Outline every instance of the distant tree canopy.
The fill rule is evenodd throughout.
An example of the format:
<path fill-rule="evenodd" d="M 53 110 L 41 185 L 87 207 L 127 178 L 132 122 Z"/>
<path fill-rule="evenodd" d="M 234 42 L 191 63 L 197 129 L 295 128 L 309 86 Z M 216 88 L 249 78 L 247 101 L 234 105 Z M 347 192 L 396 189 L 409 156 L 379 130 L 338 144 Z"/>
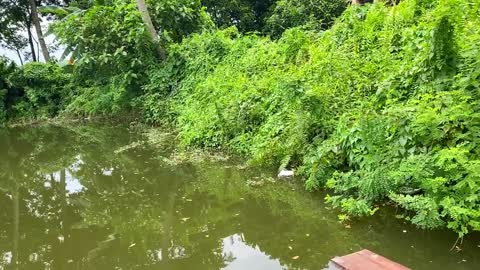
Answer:
<path fill-rule="evenodd" d="M 212 0 L 202 0 L 202 4 L 206 7 L 208 12 L 218 27 L 223 28 L 234 25 L 242 32 L 260 31 L 264 28 L 265 20 L 269 15 L 271 10 L 277 1 L 275 0 L 228 0 L 224 1 Z"/>
<path fill-rule="evenodd" d="M 333 24 L 334 19 L 342 14 L 346 7 L 346 1 L 342 0 L 324 0 L 320 1 L 304 0 L 280 0 L 276 2 L 270 15 L 266 20 L 264 31 L 274 37 L 278 37 L 286 30 L 293 27 L 305 25 L 308 27 L 319 30 L 325 30 Z"/>
<path fill-rule="evenodd" d="M 331 25 L 334 19 L 341 14 L 346 7 L 347 2 L 343 0 L 324 0 L 320 1 L 304 0 L 227 0 L 223 1 L 211 0 L 202 0 L 202 4 L 206 7 L 208 12 L 218 27 L 223 28 L 234 25 L 243 33 L 255 31 L 260 33 L 269 34 L 274 37 L 278 37 L 288 28 L 304 25 L 309 23 L 319 29 L 325 29 Z"/>

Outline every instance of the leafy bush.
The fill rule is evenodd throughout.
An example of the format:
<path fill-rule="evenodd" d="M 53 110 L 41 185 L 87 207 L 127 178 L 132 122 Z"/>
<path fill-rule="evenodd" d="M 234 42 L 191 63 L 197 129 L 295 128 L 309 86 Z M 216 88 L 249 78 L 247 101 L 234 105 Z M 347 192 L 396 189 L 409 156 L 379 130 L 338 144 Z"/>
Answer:
<path fill-rule="evenodd" d="M 10 87 L 10 84 L 8 80 L 8 77 L 11 73 L 12 66 L 10 66 L 7 60 L 0 57 L 0 125 L 6 122 L 7 118 L 7 95 L 9 91 Z"/>
<path fill-rule="evenodd" d="M 62 110 L 69 101 L 72 87 L 71 84 L 71 75 L 59 66 L 53 63 L 46 64 L 33 62 L 25 64 L 10 76 L 11 83 L 16 87 L 22 89 L 18 94 L 16 104 L 12 105 L 12 117 L 29 118 L 33 118 L 54 117 Z"/>
<path fill-rule="evenodd" d="M 388 197 L 414 214 L 412 222 L 422 227 L 433 228 L 443 225 L 441 217 L 448 219 L 448 225 L 462 235 L 466 234 L 470 228 L 476 230 L 480 228 L 472 222 L 478 221 L 478 211 L 475 206 L 480 202 L 477 194 L 480 187 L 475 179 L 478 174 L 478 138 L 480 123 L 480 113 L 473 107 L 471 95 L 459 90 L 448 92 L 439 92 L 434 95 L 425 94 L 416 99 L 386 107 L 380 113 L 359 111 L 354 114 L 345 116 L 340 122 L 344 123 L 329 139 L 325 141 L 308 157 L 310 163 L 305 163 L 312 174 L 308 182 L 311 187 L 319 185 L 321 180 L 331 175 L 326 185 L 338 195 L 329 200 L 335 205 L 344 208 L 350 215 L 358 215 L 355 209 L 345 208 L 342 203 L 349 200 L 366 201 L 371 208 L 375 203 Z M 450 211 L 456 211 L 453 215 Z"/>
<path fill-rule="evenodd" d="M 147 71 L 158 64 L 159 60 L 155 46 L 167 46 L 171 43 L 181 41 L 183 37 L 197 31 L 211 27 L 212 23 L 201 6 L 199 1 L 149 1 L 148 5 L 154 25 L 160 30 L 160 44 L 153 44 L 136 6 L 134 1 L 113 1 L 108 5 L 96 4 L 84 11 L 74 13 L 55 23 L 52 28 L 59 40 L 67 47 L 66 54 L 71 53 L 76 60 L 73 70 L 75 83 L 78 87 L 73 102 L 67 107 L 67 112 L 71 114 L 112 114 L 136 109 L 135 99 L 143 93 L 142 86 L 146 83 Z"/>
<path fill-rule="evenodd" d="M 156 62 L 155 45 L 151 43 L 136 6 L 133 2 L 114 1 L 112 5 L 96 5 L 83 12 L 77 12 L 54 24 L 53 30 L 58 38 L 67 48 L 66 54 L 72 52 L 72 57 L 77 59 L 73 68 L 73 78 L 77 87 L 73 102 L 68 108 L 68 112 L 72 114 L 93 114 L 112 113 L 131 108 L 130 100 L 135 96 L 140 94 L 140 87 L 143 82 L 142 78 L 147 67 Z"/>
<path fill-rule="evenodd" d="M 23 66 L 19 67 L 0 58 L 0 123 L 19 118 L 31 119 L 57 116 L 69 101 L 71 94 L 71 74 L 56 64 L 50 63 L 46 64 L 38 63 L 28 63 Z"/>
<path fill-rule="evenodd" d="M 172 76 L 178 80 L 160 79 L 159 75 L 168 74 L 172 66 L 168 65 L 151 75 L 154 81 L 146 87 L 151 98 L 155 93 L 160 101 L 164 95 L 172 94 L 170 113 L 174 116 L 185 144 L 213 147 L 228 146 L 239 152 L 248 153 L 258 153 L 258 159 L 266 160 L 272 156 L 285 156 L 281 153 L 267 154 L 259 150 L 267 148 L 265 136 L 272 137 L 271 144 L 278 147 L 271 152 L 295 151 L 279 145 L 275 138 L 275 125 L 290 114 L 290 108 L 280 106 L 276 109 L 275 104 L 286 104 L 293 100 L 292 107 L 299 106 L 294 98 L 302 92 L 289 91 L 295 88 L 298 78 L 285 79 L 281 86 L 277 84 L 286 71 L 304 60 L 296 58 L 296 54 L 310 38 L 308 34 L 294 29 L 278 43 L 272 42 L 268 39 L 256 36 L 248 36 L 237 38 L 236 30 L 228 29 L 220 32 L 197 35 L 183 42 L 170 59 L 170 63 L 181 62 L 176 65 L 185 67 L 179 76 Z M 146 114 L 150 115 L 154 109 L 148 109 Z M 155 103 L 150 101 L 146 104 L 152 104 L 155 109 Z M 274 68 L 273 64 L 279 68 Z M 244 91 L 254 89 L 254 91 Z"/>
<path fill-rule="evenodd" d="M 180 44 L 173 44 L 169 49 L 169 55 L 167 59 L 164 63 L 152 67 L 149 71 L 149 81 L 144 87 L 145 93 L 138 103 L 141 107 L 146 120 L 151 123 L 158 123 L 167 120 L 174 121 L 177 116 L 176 110 L 172 107 L 179 106 L 190 93 L 191 90 L 211 72 L 215 69 L 216 65 L 227 55 L 230 54 L 235 43 L 234 39 L 239 36 L 237 29 L 233 27 L 219 31 L 205 32 L 202 34 L 196 34 L 186 39 Z"/>
<path fill-rule="evenodd" d="M 336 193 L 327 200 L 353 216 L 368 214 L 364 208 L 351 207 L 351 202 L 373 209 L 378 202 L 389 198 L 412 214 L 408 219 L 423 228 L 437 228 L 445 224 L 462 236 L 473 230 L 480 230 L 478 171 L 479 153 L 477 149 L 479 129 L 478 85 L 469 78 L 477 78 L 478 56 L 471 54 L 480 33 L 462 21 L 479 21 L 474 12 L 463 14 L 467 4 L 459 1 L 437 1 L 428 3 L 421 1 L 404 1 L 399 6 L 388 8 L 377 6 L 370 7 L 356 24 L 362 28 L 360 33 L 353 27 L 355 34 L 346 40 L 342 40 L 343 45 L 350 39 L 356 39 L 355 44 L 364 44 L 369 40 L 377 40 L 377 45 L 368 48 L 369 56 L 361 56 L 368 61 L 363 62 L 364 69 L 377 70 L 378 77 L 366 86 L 374 91 L 366 92 L 365 98 L 354 110 L 342 114 L 334 131 L 326 140 L 318 141 L 304 160 L 304 169 L 309 177 L 307 185 L 310 189 L 325 185 Z M 341 30 L 345 18 L 330 32 L 350 33 L 349 29 Z M 355 65 L 356 55 L 350 55 L 349 63 Z"/>
<path fill-rule="evenodd" d="M 168 0 L 156 1 L 152 0 L 147 2 L 154 26 L 162 32 L 161 34 L 165 44 L 167 44 L 171 41 L 176 42 L 181 42 L 183 38 L 193 33 L 196 33 L 206 29 L 212 29 L 214 25 L 211 19 L 204 9 L 200 0 Z"/>

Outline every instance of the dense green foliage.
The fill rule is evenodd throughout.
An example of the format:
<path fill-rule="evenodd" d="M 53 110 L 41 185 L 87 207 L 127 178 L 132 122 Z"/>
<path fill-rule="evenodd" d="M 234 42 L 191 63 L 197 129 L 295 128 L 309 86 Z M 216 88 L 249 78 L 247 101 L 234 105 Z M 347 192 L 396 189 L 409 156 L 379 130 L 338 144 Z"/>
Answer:
<path fill-rule="evenodd" d="M 480 2 L 464 0 L 406 0 L 391 7 L 382 3 L 349 7 L 329 30 L 321 32 L 343 8 L 340 4 L 325 2 L 326 8 L 311 5 L 309 1 L 282 1 L 277 2 L 265 26 L 276 36 L 291 26 L 305 25 L 287 30 L 276 40 L 257 34 L 244 35 L 234 27 L 216 30 L 199 2 L 187 8 L 189 1 L 182 2 L 167 15 L 154 16 L 154 25 L 163 30 L 161 45 L 167 48 L 168 58 L 159 62 L 145 29 L 133 3 L 116 0 L 114 5 L 95 6 L 83 12 L 73 14 L 56 23 L 54 29 L 60 40 L 72 50 L 77 61 L 72 68 L 60 68 L 52 64 L 27 65 L 11 73 L 5 64 L 0 70 L 7 78 L 0 81 L 9 88 L 16 89 L 19 102 L 8 106 L 15 116 L 35 116 L 112 114 L 124 111 L 140 111 L 148 123 L 175 125 L 183 146 L 227 149 L 250 157 L 253 162 L 284 167 L 298 167 L 306 179 L 307 189 L 325 188 L 331 189 L 327 202 L 342 209 L 341 219 L 374 214 L 380 203 L 391 201 L 405 210 L 405 218 L 423 228 L 448 227 L 462 236 L 473 230 L 480 230 L 480 153 L 477 146 L 480 142 L 479 78 L 480 74 L 479 42 Z M 178 18 L 184 18 L 192 28 L 176 30 Z M 162 14 L 164 0 L 152 8 L 152 14 Z M 322 15 L 306 17 L 298 15 L 315 12 Z M 9 97 L 8 88 L 0 97 Z"/>
<path fill-rule="evenodd" d="M 148 120 L 161 120 L 167 114 L 174 119 L 184 144 L 208 147 L 225 147 L 252 157 L 254 161 L 283 166 L 301 166 L 309 188 L 329 187 L 333 194 L 326 200 L 348 213 L 341 218 L 374 214 L 377 203 L 389 198 L 407 211 L 405 217 L 421 227 L 434 228 L 445 225 L 462 235 L 472 230 L 480 230 L 479 192 L 479 108 L 476 102 L 478 95 L 478 63 L 477 48 L 479 33 L 474 26 L 478 18 L 478 4 L 461 1 L 404 1 L 399 6 L 387 7 L 381 4 L 349 8 L 331 30 L 321 33 L 291 29 L 276 43 L 262 37 L 248 36 L 240 37 L 233 29 L 194 36 L 173 49 L 165 67 L 151 72 L 144 105 Z"/>
<path fill-rule="evenodd" d="M 302 26 L 309 29 L 325 29 L 331 25 L 334 19 L 342 13 L 346 6 L 347 1 L 337 0 L 324 0 L 320 1 L 302 0 L 227 0 L 220 1 L 213 0 L 202 0 L 213 20 L 219 28 L 225 28 L 231 26 L 236 26 L 241 33 L 255 32 L 268 34 L 277 39 L 286 30 L 292 27 Z"/>
<path fill-rule="evenodd" d="M 361 93 L 366 98 L 354 108 L 339 116 L 335 129 L 326 140 L 317 141 L 305 159 L 305 168 L 310 177 L 306 184 L 310 187 L 320 186 L 328 179 L 327 185 L 336 194 L 326 200 L 342 208 L 351 215 L 370 214 L 376 202 L 389 198 L 413 214 L 406 217 L 414 223 L 425 228 L 441 227 L 444 223 L 462 236 L 472 230 L 480 230 L 479 192 L 479 127 L 478 87 L 474 78 L 478 78 L 478 55 L 474 52 L 480 34 L 471 24 L 478 19 L 478 3 L 469 3 L 465 1 L 406 1 L 397 7 L 389 8 L 373 5 L 363 21 L 356 24 L 358 31 L 352 40 L 348 62 L 364 78 L 355 81 L 352 93 Z M 342 33 L 342 23 L 338 23 L 331 32 Z"/>
<path fill-rule="evenodd" d="M 331 26 L 335 18 L 341 14 L 345 9 L 346 1 L 326 0 L 322 1 L 300 0 L 281 0 L 276 2 L 276 4 L 271 14 L 266 20 L 265 32 L 269 33 L 273 37 L 278 37 L 287 29 L 293 27 L 302 26 L 308 29 L 319 30 L 324 30 Z"/>
<path fill-rule="evenodd" d="M 73 101 L 68 107 L 69 112 L 77 114 L 97 114 L 116 113 L 131 107 L 130 101 L 136 95 L 142 82 L 138 79 L 142 77 L 147 66 L 155 63 L 155 52 L 135 6 L 133 3 L 127 5 L 95 6 L 80 14 L 69 16 L 60 23 L 56 24 L 53 28 L 59 39 L 67 45 L 67 52 L 72 51 L 74 57 L 78 59 L 75 64 L 74 75 L 78 92 Z"/>
<path fill-rule="evenodd" d="M 11 69 L 15 67 L 13 66 L 9 66 L 5 60 L 1 58 L 0 59 L 0 124 L 5 122 L 7 120 L 6 103 L 7 102 L 6 98 L 10 87 L 9 83 L 7 79 L 8 75 L 11 73 Z"/>
<path fill-rule="evenodd" d="M 75 65 L 74 76 L 77 84 L 81 88 L 72 103 L 67 109 L 70 113 L 79 114 L 108 114 L 130 109 L 134 106 L 133 102 L 135 97 L 140 95 L 146 72 L 149 66 L 154 65 L 157 61 L 157 56 L 154 47 L 143 24 L 134 2 L 115 1 L 110 5 L 96 5 L 84 12 L 72 14 L 53 26 L 53 30 L 57 36 L 67 47 L 67 53 L 71 51 L 78 60 Z M 154 1 L 152 7 L 152 17 L 157 18 L 154 23 L 162 26 L 161 46 L 173 41 L 180 41 L 182 37 L 195 31 L 199 31 L 209 26 L 209 20 L 197 1 Z"/>
<path fill-rule="evenodd" d="M 32 62 L 26 64 L 16 71 L 10 78 L 11 83 L 22 90 L 20 98 L 13 106 L 13 114 L 29 118 L 35 118 L 54 117 L 69 103 L 71 94 L 74 87 L 71 83 L 71 75 L 62 68 L 57 65 L 52 63 L 44 64 Z"/>
<path fill-rule="evenodd" d="M 277 1 L 273 0 L 225 0 L 221 1 L 215 0 L 201 0 L 202 4 L 205 5 L 207 11 L 211 16 L 214 21 L 219 28 L 226 28 L 232 26 L 236 26 L 239 30 L 239 31 L 244 33 L 257 31 L 259 32 L 263 30 L 265 26 L 265 20 L 270 15 L 270 11 Z"/>
<path fill-rule="evenodd" d="M 44 64 L 35 62 L 28 63 L 20 67 L 8 63 L 4 60 L 0 60 L 0 73 L 2 76 L 0 80 L 0 108 L 2 108 L 2 113 L 0 119 L 0 123 L 4 122 L 9 119 L 14 119 L 19 120 L 24 119 L 28 120 L 33 119 L 51 118 L 58 115 L 65 107 L 69 103 L 75 88 L 72 83 L 72 79 L 71 74 L 61 67 L 53 63 Z"/>

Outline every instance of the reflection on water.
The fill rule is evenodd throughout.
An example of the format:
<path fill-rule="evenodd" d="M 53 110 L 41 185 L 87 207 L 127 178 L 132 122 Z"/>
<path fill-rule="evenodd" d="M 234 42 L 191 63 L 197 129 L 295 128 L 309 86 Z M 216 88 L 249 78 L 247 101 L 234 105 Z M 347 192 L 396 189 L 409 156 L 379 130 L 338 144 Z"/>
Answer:
<path fill-rule="evenodd" d="M 87 125 L 71 127 L 45 127 L 6 129 L 0 129 L 0 240 L 0 269 L 259 269 L 323 269 L 331 258 L 367 248 L 415 269 L 480 269 L 480 241 L 477 234 L 465 239 L 461 247 L 450 251 L 456 235 L 443 231 L 428 232 L 418 230 L 394 218 L 395 213 L 386 210 L 370 219 L 353 222 L 347 226 L 339 223 L 335 212 L 326 208 L 319 196 L 304 192 L 300 183 L 262 181 L 275 175 L 272 171 L 250 168 L 246 169 L 234 162 L 204 159 L 199 156 L 190 158 L 184 153 L 175 151 L 174 138 L 165 135 L 147 136 L 140 131 L 119 127 L 107 127 Z"/>
<path fill-rule="evenodd" d="M 81 192 L 84 188 L 84 186 L 80 183 L 79 179 L 75 178 L 70 172 L 69 170 L 64 170 L 66 171 L 60 171 L 52 173 L 51 176 L 50 181 L 45 181 L 44 183 L 44 187 L 47 188 L 52 188 L 52 181 L 59 183 L 61 182 L 62 173 L 65 172 L 65 187 L 67 194 L 68 195 Z"/>
<path fill-rule="evenodd" d="M 269 256 L 262 252 L 258 246 L 252 247 L 245 243 L 242 235 L 236 234 L 230 236 L 223 239 L 223 255 L 225 258 L 229 258 L 229 264 L 224 269 L 229 270 L 250 269 L 248 270 L 277 269 L 286 269 L 281 266 L 280 261 Z"/>

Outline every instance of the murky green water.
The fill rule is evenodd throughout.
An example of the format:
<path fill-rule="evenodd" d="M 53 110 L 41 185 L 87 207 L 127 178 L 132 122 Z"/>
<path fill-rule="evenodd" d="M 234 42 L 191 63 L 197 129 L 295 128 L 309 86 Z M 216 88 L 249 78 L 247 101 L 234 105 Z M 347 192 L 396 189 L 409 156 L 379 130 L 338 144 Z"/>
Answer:
<path fill-rule="evenodd" d="M 213 157 L 206 159 L 201 155 L 175 152 L 172 138 L 159 134 L 147 136 L 141 132 L 119 127 L 104 127 L 96 125 L 65 127 L 48 127 L 0 129 L 0 269 L 286 269 L 322 269 L 332 257 L 367 248 L 415 269 L 480 269 L 480 239 L 477 234 L 464 240 L 461 250 L 449 251 L 456 238 L 453 233 L 420 231 L 395 218 L 395 213 L 383 212 L 373 218 L 351 223 L 349 227 L 339 223 L 335 212 L 326 208 L 319 195 L 304 192 L 301 184 L 289 182 L 270 182 L 275 172 L 241 167 L 239 163 Z"/>

